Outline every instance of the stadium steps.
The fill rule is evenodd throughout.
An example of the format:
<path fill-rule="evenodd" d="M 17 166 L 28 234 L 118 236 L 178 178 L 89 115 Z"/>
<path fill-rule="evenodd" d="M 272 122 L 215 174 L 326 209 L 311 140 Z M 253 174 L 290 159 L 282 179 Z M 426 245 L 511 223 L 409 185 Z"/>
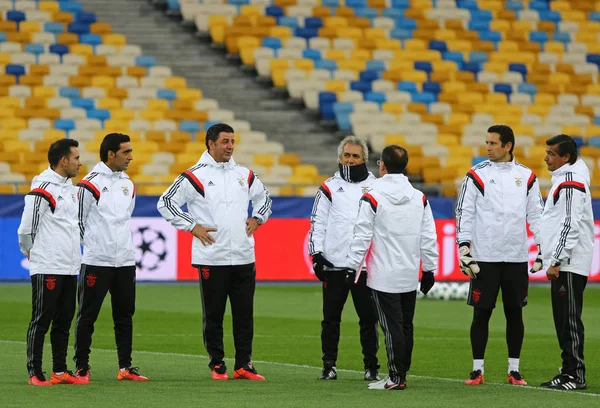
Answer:
<path fill-rule="evenodd" d="M 171 67 L 174 75 L 184 76 L 188 81 L 188 86 L 201 89 L 205 97 L 218 100 L 220 107 L 234 111 L 236 119 L 250 121 L 253 130 L 266 132 L 269 141 L 275 141 L 283 144 L 287 152 L 293 152 L 299 155 L 303 163 L 317 165 L 321 174 L 331 174 L 337 167 L 335 159 L 335 148 L 338 142 L 331 133 L 324 132 L 314 118 L 292 106 L 272 91 L 270 85 L 263 85 L 247 74 L 236 64 L 232 64 L 222 52 L 211 47 L 210 43 L 198 39 L 193 32 L 185 29 L 178 20 L 170 19 L 162 11 L 155 8 L 145 0 L 106 0 L 102 2 L 95 0 L 81 0 L 84 8 L 97 14 L 99 21 L 110 22 L 114 31 L 126 35 L 128 43 L 140 45 L 144 54 L 156 56 L 157 64 Z"/>

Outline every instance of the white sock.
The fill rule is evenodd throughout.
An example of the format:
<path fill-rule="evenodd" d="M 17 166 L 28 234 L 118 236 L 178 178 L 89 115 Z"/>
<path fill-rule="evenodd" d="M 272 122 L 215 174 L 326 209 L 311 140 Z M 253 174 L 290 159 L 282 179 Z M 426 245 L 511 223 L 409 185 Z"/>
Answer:
<path fill-rule="evenodd" d="M 54 374 L 59 376 L 65 373 L 63 372 L 55 372 Z"/>
<path fill-rule="evenodd" d="M 508 358 L 508 373 L 510 373 L 512 371 L 519 371 L 519 363 L 520 359 L 518 358 Z"/>
<path fill-rule="evenodd" d="M 480 370 L 483 374 L 484 372 L 484 359 L 474 359 L 473 362 L 473 371 L 475 371 Z"/>

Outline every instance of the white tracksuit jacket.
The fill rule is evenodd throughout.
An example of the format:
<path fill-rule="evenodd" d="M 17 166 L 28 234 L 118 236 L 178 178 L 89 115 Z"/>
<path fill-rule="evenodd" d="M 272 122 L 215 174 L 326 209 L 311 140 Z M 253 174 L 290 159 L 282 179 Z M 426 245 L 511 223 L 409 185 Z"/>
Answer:
<path fill-rule="evenodd" d="M 528 252 L 526 222 L 528 222 L 536 242 L 540 244 L 540 226 L 543 203 L 536 176 L 530 169 L 514 161 L 498 163 L 487 160 L 475 166 L 467 173 L 459 193 L 456 211 L 457 243 L 470 242 L 473 257 L 476 261 L 489 262 L 528 262 Z"/>
<path fill-rule="evenodd" d="M 82 263 L 94 266 L 114 267 L 135 266 L 135 255 L 130 224 L 132 213 L 135 206 L 135 187 L 127 174 L 123 172 L 113 172 L 105 163 L 100 162 L 78 183 L 79 189 L 79 216 L 80 234 L 84 248 L 84 253 Z"/>
<path fill-rule="evenodd" d="M 33 179 L 30 192 L 25 196 L 25 206 L 18 232 L 19 245 L 22 253 L 30 255 L 29 264 L 29 271 L 31 276 L 38 274 L 71 275 L 77 275 L 81 265 L 81 254 L 79 234 L 79 228 L 77 220 L 78 209 L 77 190 L 72 184 L 72 180 L 61 176 L 49 168 Z"/>
<path fill-rule="evenodd" d="M 542 217 L 541 232 L 542 239 L 541 246 L 544 268 L 548 268 L 553 260 L 561 262 L 561 270 L 585 276 L 589 276 L 592 263 L 594 246 L 594 219 L 592 209 L 592 198 L 590 192 L 590 176 L 589 171 L 584 161 L 579 159 L 573 165 L 567 164 L 552 172 L 552 186 L 546 201 Z"/>
<path fill-rule="evenodd" d="M 347 267 L 358 271 L 366 256 L 366 265 L 368 272 L 367 286 L 375 290 L 388 293 L 405 293 L 417 290 L 421 259 L 423 271 L 437 271 L 438 257 L 436 228 L 431 209 L 424 194 L 413 187 L 403 174 L 387 174 L 374 182 L 371 190 L 361 198 L 358 217 L 346 262 Z"/>
<path fill-rule="evenodd" d="M 268 192 L 262 183 L 252 171 L 242 166 L 236 165 L 232 157 L 228 162 L 219 163 L 206 151 L 196 165 L 182 173 L 160 197 L 157 206 L 159 213 L 175 228 L 190 232 L 196 224 L 206 227 L 214 227 L 218 231 L 210 233 L 216 242 L 206 247 L 195 237 L 192 244 L 192 265 L 228 266 L 249 264 L 255 262 L 254 237 L 246 235 L 246 221 L 248 217 L 248 207 L 251 200 L 253 209 L 252 216 L 260 219 L 261 223 L 266 222 L 271 213 L 271 200 Z M 187 203 L 188 213 L 182 212 L 181 207 Z"/>
<path fill-rule="evenodd" d="M 309 256 L 321 252 L 325 258 L 337 267 L 344 267 L 353 233 L 353 229 L 357 218 L 360 200 L 364 193 L 370 190 L 371 186 L 376 179 L 374 175 L 370 172 L 365 180 L 355 183 L 345 181 L 337 171 L 334 176 L 325 181 L 321 186 L 316 194 L 311 216 L 311 228 L 309 234 Z"/>

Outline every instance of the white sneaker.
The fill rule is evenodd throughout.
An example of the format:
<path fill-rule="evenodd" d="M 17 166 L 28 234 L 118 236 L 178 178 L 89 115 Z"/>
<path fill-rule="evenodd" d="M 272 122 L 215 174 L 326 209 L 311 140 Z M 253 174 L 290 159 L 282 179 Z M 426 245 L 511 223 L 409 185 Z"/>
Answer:
<path fill-rule="evenodd" d="M 368 388 L 374 390 L 404 390 L 406 387 L 406 382 L 398 383 L 393 382 L 388 376 L 386 379 L 373 383 L 369 384 Z"/>

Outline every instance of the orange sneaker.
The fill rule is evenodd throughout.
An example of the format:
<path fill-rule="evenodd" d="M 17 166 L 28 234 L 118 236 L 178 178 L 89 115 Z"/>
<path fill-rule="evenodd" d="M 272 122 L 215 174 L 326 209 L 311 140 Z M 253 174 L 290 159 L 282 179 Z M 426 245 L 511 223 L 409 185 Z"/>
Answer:
<path fill-rule="evenodd" d="M 138 371 L 138 367 L 130 367 L 128 368 L 123 370 L 119 370 L 117 378 L 120 382 L 122 380 L 141 381 L 150 381 L 147 377 L 140 375 Z"/>
<path fill-rule="evenodd" d="M 465 381 L 465 385 L 477 385 L 484 384 L 484 378 L 483 374 L 480 370 L 476 370 L 472 372 L 471 372 L 468 379 Z"/>
<path fill-rule="evenodd" d="M 511 371 L 508 375 L 508 384 L 519 385 L 527 385 L 527 383 L 523 378 L 518 371 Z"/>
<path fill-rule="evenodd" d="M 50 381 L 53 384 L 85 384 L 83 378 L 79 378 L 73 375 L 73 373 L 69 371 L 66 371 L 59 375 L 53 372 Z M 89 384 L 89 378 L 87 382 Z"/>
<path fill-rule="evenodd" d="M 51 382 L 47 381 L 43 373 L 39 373 L 34 375 L 29 378 L 28 383 L 29 385 L 38 386 L 51 386 L 52 384 Z"/>
<path fill-rule="evenodd" d="M 80 382 L 78 383 L 83 384 L 89 384 L 90 380 L 90 372 L 89 368 L 81 368 L 76 371 L 75 376 Z"/>
<path fill-rule="evenodd" d="M 266 379 L 262 375 L 258 374 L 256 370 L 252 364 L 248 364 L 243 367 L 234 371 L 234 379 L 239 379 L 256 380 L 263 381 Z"/>
<path fill-rule="evenodd" d="M 213 365 L 212 363 L 210 364 L 212 379 L 215 380 L 229 380 L 229 377 L 227 373 L 227 369 L 224 363 L 219 364 L 217 365 Z"/>

